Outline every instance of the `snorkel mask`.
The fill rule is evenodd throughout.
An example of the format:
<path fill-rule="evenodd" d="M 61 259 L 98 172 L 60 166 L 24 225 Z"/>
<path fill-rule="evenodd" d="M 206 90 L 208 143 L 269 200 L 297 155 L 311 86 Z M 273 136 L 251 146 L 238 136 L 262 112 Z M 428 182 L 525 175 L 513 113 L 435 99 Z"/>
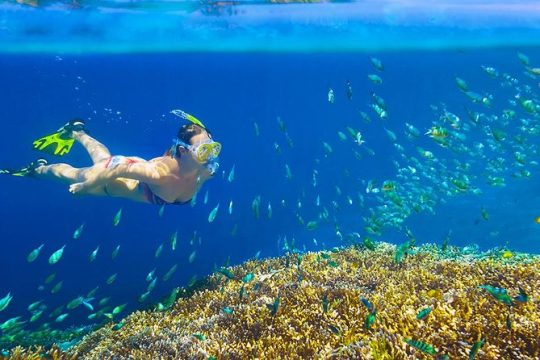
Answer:
<path fill-rule="evenodd" d="M 174 141 L 171 154 L 174 158 L 177 154 L 177 146 L 179 145 L 185 148 L 191 152 L 198 163 L 205 164 L 207 168 L 212 175 L 216 172 L 219 166 L 218 158 L 222 147 L 220 143 L 211 139 L 192 145 L 186 143 L 177 138 L 172 141 Z M 181 110 L 173 110 L 171 113 L 194 124 L 195 124 L 207 131 L 206 127 L 202 123 L 202 122 L 193 116 Z"/>

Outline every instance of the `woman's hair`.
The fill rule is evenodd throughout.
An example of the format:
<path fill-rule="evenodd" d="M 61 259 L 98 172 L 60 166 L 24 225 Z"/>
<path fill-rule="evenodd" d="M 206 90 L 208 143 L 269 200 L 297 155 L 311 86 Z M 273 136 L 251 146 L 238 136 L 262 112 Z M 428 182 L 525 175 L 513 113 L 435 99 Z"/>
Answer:
<path fill-rule="evenodd" d="M 191 139 L 195 136 L 202 133 L 205 130 L 211 138 L 211 134 L 209 130 L 202 127 L 198 125 L 190 123 L 191 124 L 186 124 L 181 127 L 178 131 L 177 135 L 177 139 L 187 144 L 191 144 Z M 172 155 L 172 147 L 167 150 L 168 151 L 164 154 L 169 156 Z M 176 150 L 177 156 L 180 156 L 180 152 Z M 173 145 L 176 146 L 181 146 L 179 145 Z"/>

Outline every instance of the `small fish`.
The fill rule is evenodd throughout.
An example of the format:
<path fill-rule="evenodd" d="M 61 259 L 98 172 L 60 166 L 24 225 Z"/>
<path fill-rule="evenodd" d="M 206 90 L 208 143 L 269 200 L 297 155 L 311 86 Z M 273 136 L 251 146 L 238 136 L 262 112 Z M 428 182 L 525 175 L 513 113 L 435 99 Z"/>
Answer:
<path fill-rule="evenodd" d="M 373 66 L 379 71 L 384 71 L 384 67 L 380 59 L 374 57 L 370 57 L 370 61 Z"/>
<path fill-rule="evenodd" d="M 145 303 L 147 300 L 150 294 L 149 290 L 148 292 L 147 290 L 146 292 L 140 295 L 138 299 L 139 303 Z"/>
<path fill-rule="evenodd" d="M 43 310 L 39 310 L 33 313 L 32 314 L 31 319 L 30 317 L 30 322 L 34 322 L 38 320 L 41 316 L 43 314 Z"/>
<path fill-rule="evenodd" d="M 461 91 L 465 92 L 469 91 L 468 85 L 467 85 L 466 81 L 458 77 L 455 78 L 456 84 Z"/>
<path fill-rule="evenodd" d="M 374 307 L 373 306 L 368 300 L 363 297 L 360 298 L 360 299 L 364 306 L 366 306 L 367 310 L 371 313 L 374 311 Z"/>
<path fill-rule="evenodd" d="M 292 173 L 290 168 L 288 164 L 285 164 L 285 175 L 286 179 L 291 180 L 292 178 Z"/>
<path fill-rule="evenodd" d="M 382 84 L 383 81 L 381 77 L 375 74 L 368 74 L 368 79 L 374 84 L 378 85 Z"/>
<path fill-rule="evenodd" d="M 67 309 L 72 310 L 78 307 L 83 303 L 84 299 L 82 296 L 80 296 L 70 301 L 67 305 Z"/>
<path fill-rule="evenodd" d="M 422 320 L 426 318 L 431 312 L 433 309 L 430 307 L 428 307 L 423 309 L 417 313 L 416 317 L 418 320 Z"/>
<path fill-rule="evenodd" d="M 113 225 L 117 227 L 120 222 L 122 215 L 122 209 L 121 207 L 115 215 L 113 219 Z"/>
<path fill-rule="evenodd" d="M 409 339 L 405 339 L 405 342 L 411 346 L 427 354 L 431 355 L 435 355 L 437 354 L 437 350 L 435 350 L 433 346 L 423 342 L 417 340 Z"/>
<path fill-rule="evenodd" d="M 335 99 L 334 90 L 331 88 L 329 88 L 327 96 L 327 99 L 329 103 L 334 104 Z"/>
<path fill-rule="evenodd" d="M 254 279 L 254 275 L 253 273 L 249 273 L 245 275 L 242 279 L 242 280 L 244 283 L 248 283 Z"/>
<path fill-rule="evenodd" d="M 157 283 L 157 277 L 155 278 L 148 284 L 147 288 L 147 292 L 152 292 L 155 287 Z"/>
<path fill-rule="evenodd" d="M 124 309 L 127 305 L 127 303 L 124 303 L 124 304 L 117 306 L 113 309 L 112 314 L 115 315 L 116 315 L 123 311 Z"/>
<path fill-rule="evenodd" d="M 44 244 L 41 244 L 40 246 L 34 249 L 28 254 L 27 258 L 27 262 L 30 262 L 28 263 L 35 261 L 40 254 L 41 251 L 44 246 Z"/>
<path fill-rule="evenodd" d="M 306 226 L 307 230 L 311 230 L 309 231 L 315 230 L 318 226 L 318 225 L 317 221 L 309 221 Z"/>
<path fill-rule="evenodd" d="M 115 273 L 113 274 L 107 278 L 106 282 L 109 286 L 110 285 L 115 281 L 117 277 L 117 273 Z"/>
<path fill-rule="evenodd" d="M 123 327 L 125 323 L 124 322 L 120 322 L 116 324 L 111 328 L 113 331 L 117 331 L 119 330 Z"/>
<path fill-rule="evenodd" d="M 177 240 L 178 235 L 178 231 L 176 231 L 171 235 L 170 240 L 171 249 L 174 251 L 176 250 Z"/>
<path fill-rule="evenodd" d="M 107 304 L 109 302 L 110 298 L 111 297 L 106 297 L 102 299 L 101 299 L 98 304 L 100 305 L 98 306 L 103 306 Z"/>
<path fill-rule="evenodd" d="M 159 208 L 158 215 L 159 217 L 163 217 L 165 208 L 165 205 L 163 205 Z"/>
<path fill-rule="evenodd" d="M 208 189 L 205 193 L 203 200 L 203 204 L 207 205 L 206 204 L 208 203 L 209 195 Z"/>
<path fill-rule="evenodd" d="M 364 324 L 364 328 L 369 331 L 372 327 L 376 319 L 377 310 L 374 310 L 368 314 L 365 319 Z"/>
<path fill-rule="evenodd" d="M 195 261 L 196 257 L 196 250 L 194 250 L 189 256 L 188 261 L 189 263 L 193 263 Z"/>
<path fill-rule="evenodd" d="M 218 269 L 217 272 L 227 277 L 227 278 L 232 280 L 236 278 L 235 277 L 233 273 L 229 269 L 225 267 L 222 267 Z"/>
<path fill-rule="evenodd" d="M 243 298 L 245 291 L 244 284 L 242 284 L 242 286 L 240 290 L 239 291 L 239 298 L 242 299 L 243 299 Z"/>
<path fill-rule="evenodd" d="M 217 213 L 219 209 L 219 204 L 220 206 L 219 202 L 215 207 L 209 214 L 208 218 L 208 222 L 211 223 L 215 220 Z"/>
<path fill-rule="evenodd" d="M 503 288 L 500 288 L 489 285 L 481 285 L 478 287 L 484 289 L 497 300 L 509 306 L 513 306 L 512 298 L 507 294 L 507 290 Z"/>
<path fill-rule="evenodd" d="M 474 343 L 470 351 L 469 352 L 468 359 L 471 360 L 475 359 L 479 351 L 483 346 L 485 342 L 485 339 L 480 339 L 480 340 Z"/>
<path fill-rule="evenodd" d="M 233 200 L 231 200 L 229 204 L 228 211 L 230 215 L 232 214 L 233 210 Z"/>
<path fill-rule="evenodd" d="M 484 220 L 487 221 L 489 220 L 489 213 L 487 211 L 483 206 L 481 209 L 481 215 Z"/>
<path fill-rule="evenodd" d="M 161 256 L 163 249 L 163 244 L 164 243 L 160 244 L 156 250 L 154 256 L 155 254 L 155 258 L 159 258 Z"/>
<path fill-rule="evenodd" d="M 328 326 L 329 328 L 332 332 L 333 333 L 337 335 L 338 335 L 342 332 L 340 330 L 337 326 L 330 324 Z"/>
<path fill-rule="evenodd" d="M 510 315 L 511 314 L 507 314 L 505 322 L 506 326 L 506 327 L 508 330 L 512 330 L 512 321 Z"/>
<path fill-rule="evenodd" d="M 274 302 L 270 304 L 266 304 L 267 307 L 270 311 L 272 316 L 275 316 L 277 313 L 279 309 L 280 303 L 280 296 L 278 293 L 278 295 L 274 300 Z"/>
<path fill-rule="evenodd" d="M 346 84 L 346 90 L 347 98 L 351 101 L 352 101 L 353 95 L 352 85 L 351 85 L 350 81 L 347 81 Z"/>
<path fill-rule="evenodd" d="M 63 284 L 63 280 L 61 281 L 59 281 L 51 290 L 51 294 L 55 294 L 56 293 L 61 289 Z"/>
<path fill-rule="evenodd" d="M 234 163 L 228 175 L 228 182 L 232 182 L 235 178 L 235 166 Z"/>
<path fill-rule="evenodd" d="M 147 274 L 145 279 L 147 283 L 148 282 L 149 282 L 153 280 L 155 275 L 156 268 L 155 268 Z"/>
<path fill-rule="evenodd" d="M 64 249 L 66 245 L 64 245 L 59 249 L 54 252 L 49 258 L 48 262 L 52 265 L 52 264 L 56 264 L 62 257 Z"/>
<path fill-rule="evenodd" d="M 79 239 L 82 234 L 82 233 L 84 229 L 85 224 L 83 223 L 74 231 L 73 235 L 73 239 Z"/>
<path fill-rule="evenodd" d="M 519 289 L 519 294 L 513 298 L 517 302 L 524 303 L 528 302 L 529 298 L 529 296 L 520 286 Z"/>
<path fill-rule="evenodd" d="M 63 313 L 65 314 L 62 314 L 57 317 L 56 316 L 55 322 L 59 323 L 64 321 L 67 316 L 70 314 L 67 313 Z"/>
<path fill-rule="evenodd" d="M 37 309 L 38 307 L 42 302 L 42 300 L 41 300 L 34 302 L 30 304 L 27 308 L 27 310 L 31 312 Z M 0 301 L 1 303 L 1 299 Z"/>
<path fill-rule="evenodd" d="M 111 259 L 113 259 L 114 260 L 118 255 L 120 249 L 120 245 L 117 245 L 113 251 L 112 251 L 111 255 Z"/>
<path fill-rule="evenodd" d="M 89 258 L 89 262 L 93 262 L 96 258 L 97 255 L 99 251 L 99 246 L 97 246 L 95 250 L 90 254 Z"/>
<path fill-rule="evenodd" d="M 528 66 L 530 61 L 529 60 L 528 56 L 518 51 L 517 56 L 519 60 L 523 65 Z"/>
<path fill-rule="evenodd" d="M 257 220 L 260 216 L 260 206 L 261 198 L 259 194 L 258 196 L 256 196 L 252 202 L 252 210 Z"/>
<path fill-rule="evenodd" d="M 169 270 L 162 278 L 164 282 L 168 281 L 170 279 L 177 269 L 177 264 L 174 264 Z"/>
<path fill-rule="evenodd" d="M 206 338 L 204 334 L 200 333 L 197 333 L 193 334 L 193 337 L 197 338 L 198 340 L 202 341 L 206 340 Z"/>
<path fill-rule="evenodd" d="M 368 237 L 365 237 L 362 242 L 363 246 L 367 249 L 373 251 L 377 248 L 376 247 L 375 242 Z"/>
<path fill-rule="evenodd" d="M 271 203 L 269 202 L 268 201 L 267 210 L 267 215 L 268 219 L 271 219 L 273 214 L 272 209 Z"/>
<path fill-rule="evenodd" d="M 233 314 L 234 310 L 228 307 L 225 307 L 221 310 L 225 313 L 229 315 Z"/>
<path fill-rule="evenodd" d="M 10 291 L 6 296 L 1 299 L 0 300 L 0 311 L 2 311 L 6 309 L 12 300 L 13 298 L 11 295 Z"/>
<path fill-rule="evenodd" d="M 255 135 L 258 137 L 260 134 L 259 127 L 257 123 L 258 122 L 254 122 L 253 124 Z"/>

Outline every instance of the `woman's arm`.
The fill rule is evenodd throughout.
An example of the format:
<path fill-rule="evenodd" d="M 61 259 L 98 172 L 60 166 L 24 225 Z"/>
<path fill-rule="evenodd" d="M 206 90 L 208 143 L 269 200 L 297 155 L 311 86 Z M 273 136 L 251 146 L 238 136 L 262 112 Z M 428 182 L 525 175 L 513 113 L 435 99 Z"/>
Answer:
<path fill-rule="evenodd" d="M 138 161 L 136 162 L 120 164 L 110 168 L 101 169 L 98 171 L 89 170 L 86 178 L 84 182 L 75 183 L 70 186 L 69 191 L 74 194 L 82 192 L 88 189 L 104 185 L 117 178 L 128 178 L 154 184 L 158 183 L 168 172 L 168 168 L 163 164 L 145 161 Z"/>

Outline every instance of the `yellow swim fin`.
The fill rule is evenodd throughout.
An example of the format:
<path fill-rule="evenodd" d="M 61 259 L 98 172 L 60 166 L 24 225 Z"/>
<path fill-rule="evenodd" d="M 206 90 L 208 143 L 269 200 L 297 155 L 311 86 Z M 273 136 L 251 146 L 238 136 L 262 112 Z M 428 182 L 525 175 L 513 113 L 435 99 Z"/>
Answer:
<path fill-rule="evenodd" d="M 59 156 L 63 156 L 69 153 L 75 141 L 73 138 L 69 137 L 66 138 L 66 132 L 62 130 L 49 135 L 44 136 L 38 139 L 33 142 L 33 149 L 44 152 L 53 155 Z"/>

